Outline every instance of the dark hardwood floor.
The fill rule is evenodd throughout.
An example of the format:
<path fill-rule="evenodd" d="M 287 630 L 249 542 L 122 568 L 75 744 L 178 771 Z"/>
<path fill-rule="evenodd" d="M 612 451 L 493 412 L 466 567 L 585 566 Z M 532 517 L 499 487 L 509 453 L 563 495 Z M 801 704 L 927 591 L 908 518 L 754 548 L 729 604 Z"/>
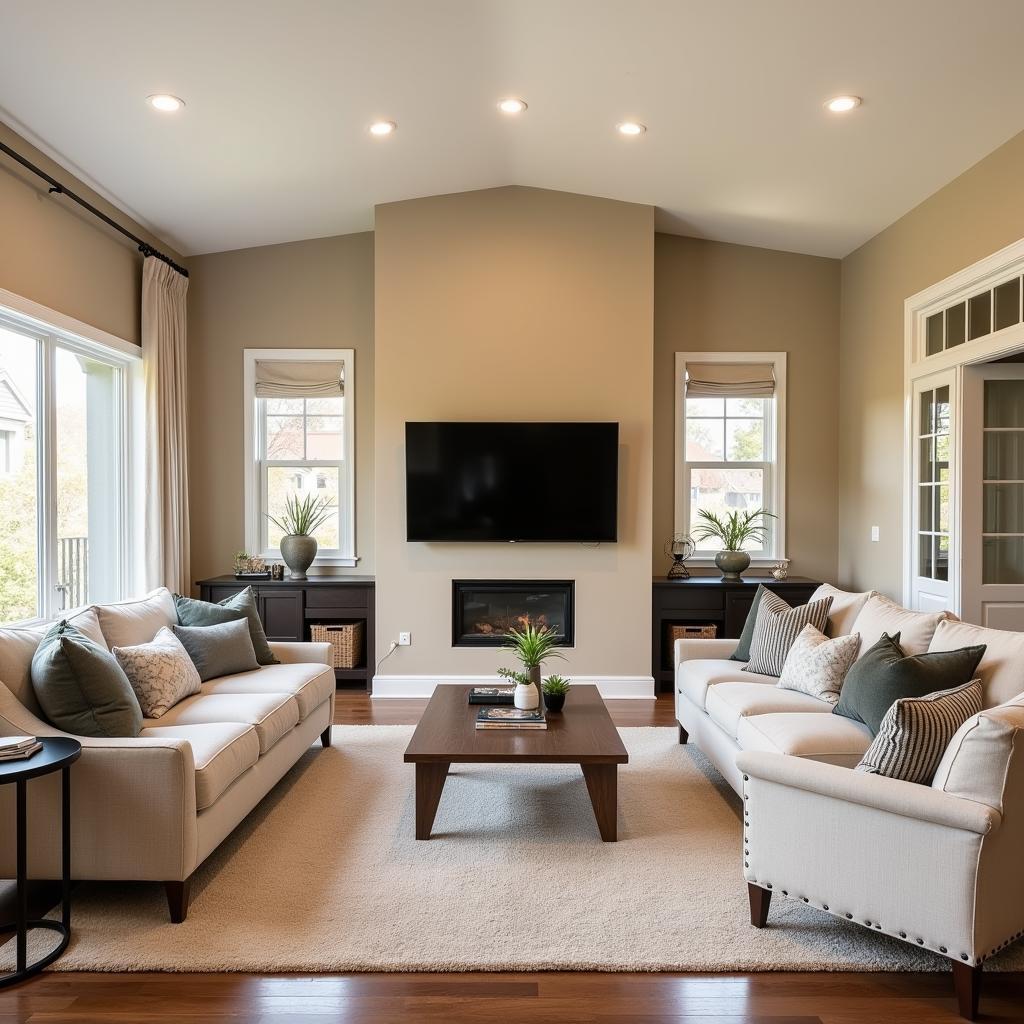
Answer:
<path fill-rule="evenodd" d="M 289 975 L 195 974 L 44 974 L 11 990 L 0 990 L 0 1024 L 84 1024 L 88 1022 L 180 1024 L 318 1024 L 334 1020 L 350 1024 L 432 1024 L 548 1022 L 556 1024 L 612 1024 L 616 1022 L 702 1024 L 936 1024 L 959 1021 L 949 974 L 780 973 L 739 975 L 582 973 Z M 414 724 L 426 702 L 421 700 L 370 701 L 362 692 L 339 691 L 335 721 L 340 724 Z M 981 1021 L 1024 1022 L 1024 975 L 986 975 Z M 655 702 L 609 701 L 614 720 L 621 726 L 674 725 L 672 699 L 667 694 Z"/>

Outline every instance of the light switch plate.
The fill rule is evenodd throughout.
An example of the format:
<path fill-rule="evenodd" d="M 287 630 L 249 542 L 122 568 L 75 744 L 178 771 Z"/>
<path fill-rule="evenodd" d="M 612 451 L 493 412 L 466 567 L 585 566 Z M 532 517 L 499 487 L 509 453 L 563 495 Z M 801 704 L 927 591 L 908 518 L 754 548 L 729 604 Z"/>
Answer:
<path fill-rule="evenodd" d="M 880 542 L 880 527 L 874 524 L 871 528 L 871 542 Z"/>

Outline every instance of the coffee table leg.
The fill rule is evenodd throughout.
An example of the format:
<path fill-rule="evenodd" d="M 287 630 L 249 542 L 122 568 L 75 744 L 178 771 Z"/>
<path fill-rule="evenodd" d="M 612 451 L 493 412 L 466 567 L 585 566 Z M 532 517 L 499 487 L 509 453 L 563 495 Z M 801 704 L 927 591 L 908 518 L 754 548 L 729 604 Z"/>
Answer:
<path fill-rule="evenodd" d="M 602 840 L 606 842 L 617 842 L 617 764 L 582 764 L 581 768 L 585 779 Z"/>
<path fill-rule="evenodd" d="M 430 838 L 432 827 L 450 765 L 449 763 L 419 762 L 416 766 L 416 840 L 426 840 Z"/>

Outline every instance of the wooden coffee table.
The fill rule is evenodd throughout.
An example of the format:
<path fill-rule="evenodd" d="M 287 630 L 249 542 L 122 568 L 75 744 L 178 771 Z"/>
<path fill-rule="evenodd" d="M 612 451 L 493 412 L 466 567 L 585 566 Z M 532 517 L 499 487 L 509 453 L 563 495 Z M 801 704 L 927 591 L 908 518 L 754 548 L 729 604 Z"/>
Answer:
<path fill-rule="evenodd" d="M 595 685 L 574 685 L 569 691 L 563 713 L 549 714 L 547 730 L 477 730 L 474 725 L 480 705 L 468 705 L 469 686 L 438 684 L 405 752 L 404 761 L 416 765 L 416 840 L 428 840 L 451 763 L 580 764 L 602 839 L 609 843 L 617 840 L 617 765 L 628 763 L 628 755 Z"/>

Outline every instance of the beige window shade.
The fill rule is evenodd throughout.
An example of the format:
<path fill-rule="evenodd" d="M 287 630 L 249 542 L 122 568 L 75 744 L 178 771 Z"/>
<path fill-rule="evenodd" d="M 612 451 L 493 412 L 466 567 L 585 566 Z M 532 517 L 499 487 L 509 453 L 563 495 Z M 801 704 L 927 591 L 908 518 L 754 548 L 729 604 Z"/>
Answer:
<path fill-rule="evenodd" d="M 774 367 L 769 363 L 686 363 L 686 397 L 717 397 L 754 398 L 773 397 L 775 390 Z"/>
<path fill-rule="evenodd" d="M 255 369 L 255 389 L 257 397 L 272 398 L 312 398 L 344 395 L 344 360 L 334 361 L 257 361 Z"/>

